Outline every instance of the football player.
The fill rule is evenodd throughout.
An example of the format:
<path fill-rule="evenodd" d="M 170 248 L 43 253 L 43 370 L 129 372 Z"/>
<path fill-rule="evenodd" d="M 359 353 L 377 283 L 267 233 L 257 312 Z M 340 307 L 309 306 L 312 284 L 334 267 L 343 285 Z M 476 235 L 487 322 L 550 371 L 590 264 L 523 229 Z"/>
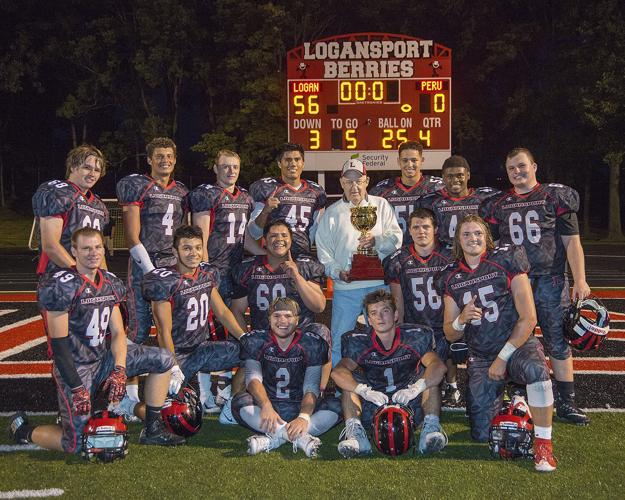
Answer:
<path fill-rule="evenodd" d="M 399 314 L 392 294 L 383 289 L 369 293 L 364 300 L 365 308 L 370 326 L 365 331 L 353 330 L 342 336 L 342 358 L 332 371 L 332 378 L 342 390 L 343 415 L 346 423 L 338 448 L 339 453 L 346 458 L 371 452 L 371 447 L 364 428 L 369 428 L 377 407 L 390 402 L 411 406 L 417 424 L 423 420 L 418 449 L 422 454 L 440 451 L 447 445 L 447 438 L 440 425 L 440 394 L 439 385 L 443 379 L 446 367 L 433 350 L 433 331 L 428 327 L 411 324 L 397 325 Z"/>
<path fill-rule="evenodd" d="M 398 163 L 402 176 L 389 178 L 380 182 L 369 191 L 371 195 L 383 197 L 388 200 L 394 209 L 397 220 L 403 232 L 403 244 L 411 243 L 407 217 L 415 210 L 418 199 L 427 194 L 443 188 L 443 184 L 440 178 L 420 174 L 424 162 L 423 153 L 423 145 L 416 141 L 409 141 L 401 144 L 398 149 Z"/>
<path fill-rule="evenodd" d="M 237 342 L 211 340 L 210 311 L 214 314 L 235 338 L 239 339 L 244 331 L 224 303 L 218 291 L 219 272 L 216 266 L 202 261 L 203 250 L 203 233 L 199 227 L 183 225 L 174 232 L 173 251 L 177 261 L 175 266 L 154 269 L 145 275 L 142 282 L 143 297 L 151 302 L 157 329 L 159 345 L 174 355 L 175 360 L 169 386 L 169 394 L 176 395 L 186 381 L 190 381 L 200 370 L 208 372 L 230 369 L 239 365 L 239 346 Z M 142 411 L 130 398 L 125 398 L 114 412 L 142 417 Z"/>
<path fill-rule="evenodd" d="M 457 404 L 460 398 L 456 377 L 456 366 L 448 356 L 448 344 L 443 331 L 443 315 L 442 298 L 436 290 L 438 273 L 453 260 L 450 248 L 442 245 L 436 241 L 437 224 L 435 216 L 429 209 L 417 208 L 409 216 L 409 229 L 412 242 L 386 258 L 383 262 L 386 280 L 390 283 L 390 287 L 398 312 L 399 323 L 419 324 L 428 326 L 434 331 L 435 351 L 440 359 L 446 361 L 447 369 L 445 395 L 448 403 Z"/>
<path fill-rule="evenodd" d="M 302 146 L 298 144 L 287 143 L 282 146 L 277 158 L 281 174 L 281 179 L 269 178 L 263 178 L 253 183 L 250 187 L 250 193 L 254 200 L 255 206 L 249 227 L 250 234 L 256 239 L 260 239 L 267 222 L 277 219 L 284 219 L 292 229 L 293 237 L 293 246 L 292 250 L 293 258 L 303 254 L 310 255 L 318 218 L 323 212 L 326 202 L 326 194 L 323 188 L 314 182 L 302 179 L 301 175 L 304 167 L 304 151 Z"/>
<path fill-rule="evenodd" d="M 245 361 L 245 372 L 246 390 L 235 395 L 232 407 L 236 420 L 242 425 L 262 434 L 252 435 L 247 441 L 249 454 L 253 455 L 275 449 L 288 441 L 305 453 L 307 457 L 315 457 L 321 444 L 319 436 L 335 425 L 339 419 L 340 403 L 335 397 L 320 399 L 321 366 L 328 361 L 328 345 L 320 334 L 320 329 L 326 329 L 325 335 L 329 336 L 327 329 L 321 325 L 312 323 L 299 327 L 299 304 L 287 297 L 279 297 L 272 301 L 268 311 L 270 327 L 266 329 L 256 329 L 241 338 L 242 357 Z"/>
<path fill-rule="evenodd" d="M 458 225 L 453 250 L 456 261 L 443 270 L 441 278 L 444 295 L 444 330 L 448 340 L 453 343 L 464 336 L 469 349 L 467 366 L 470 400 L 467 404 L 472 438 L 485 443 L 488 439 L 491 422 L 501 406 L 506 378 L 526 386 L 528 401 L 535 426 L 534 454 L 536 471 L 549 472 L 557 469 L 551 442 L 553 403 L 552 385 L 542 345 L 532 334 L 536 323 L 536 315 L 531 286 L 527 274 L 530 268 L 524 248 L 520 246 L 506 246 L 495 248 L 488 226 L 478 215 L 467 215 Z"/>
<path fill-rule="evenodd" d="M 236 152 L 225 149 L 217 153 L 213 167 L 216 178 L 216 184 L 202 184 L 189 193 L 189 201 L 193 224 L 202 228 L 204 253 L 202 259 L 217 267 L 220 276 L 219 293 L 225 304 L 230 307 L 233 290 L 230 271 L 235 266 L 241 263 L 245 246 L 250 253 L 259 254 L 265 253 L 252 237 L 246 237 L 246 228 L 254 203 L 248 192 L 236 184 L 240 171 L 240 157 Z M 211 384 L 211 374 L 200 372 L 198 378 L 200 389 L 200 398 L 206 411 L 219 410 L 216 401 L 210 390 Z M 217 324 L 214 338 L 223 340 L 224 328 Z M 222 375 L 229 378 L 233 375 L 229 372 Z"/>
<path fill-rule="evenodd" d="M 72 267 L 76 264 L 71 252 L 71 238 L 74 231 L 83 227 L 92 227 L 101 231 L 109 223 L 109 213 L 103 201 L 90 190 L 106 172 L 106 161 L 101 151 L 92 145 L 84 144 L 71 150 L 66 159 L 66 181 L 54 180 L 41 184 L 32 199 L 33 210 L 39 224 L 39 257 L 37 272 L 40 276 L 53 270 Z M 101 267 L 106 267 L 104 260 Z"/>
<path fill-rule="evenodd" d="M 572 289 L 573 300 L 586 298 L 591 292 L 586 280 L 583 249 L 581 245 L 576 212 L 579 207 L 579 194 L 571 188 L 560 184 L 540 184 L 536 178 L 537 165 L 530 151 L 525 148 L 515 148 L 508 153 L 505 166 L 512 189 L 487 200 L 480 209 L 484 218 L 491 226 L 494 238 L 505 244 L 523 245 L 531 267 L 529 273 L 538 320 L 556 381 L 556 411 L 558 417 L 578 425 L 587 425 L 590 419 L 577 406 L 575 401 L 572 350 L 564 337 L 564 320 L 570 304 L 569 286 L 565 274 L 565 267 L 568 260 L 574 282 Z"/>
<path fill-rule="evenodd" d="M 442 175 L 444 188 L 419 199 L 416 205 L 431 210 L 436 216 L 436 221 L 438 229 L 438 239 L 442 244 L 452 246 L 457 224 L 464 216 L 472 213 L 477 214 L 481 203 L 486 199 L 501 192 L 488 187 L 469 188 L 468 183 L 470 176 L 470 167 L 466 159 L 459 155 L 453 155 L 445 160 L 442 167 Z"/>
<path fill-rule="evenodd" d="M 31 427 L 23 411 L 12 417 L 9 429 L 15 441 L 21 444 L 34 443 L 44 448 L 72 453 L 80 452 L 81 433 L 91 414 L 97 390 L 102 383 L 110 402 L 119 401 L 124 396 L 126 377 L 149 372 L 146 384 L 146 422 L 140 436 L 140 444 L 170 446 L 184 443 L 184 438 L 170 433 L 165 429 L 161 417 L 161 408 L 164 403 L 174 360 L 171 354 L 164 349 L 127 344 L 119 307 L 126 293 L 123 283 L 114 275 L 100 268 L 104 252 L 102 234 L 95 229 L 86 227 L 75 231 L 72 237 L 71 253 L 76 262 L 75 268 L 65 268 L 45 276 L 38 289 L 38 302 L 46 318 L 53 357 L 52 375 L 57 388 L 59 406 L 60 424 Z M 106 341 L 107 330 L 111 335 L 109 348 Z"/>
<path fill-rule="evenodd" d="M 152 140 L 146 147 L 147 161 L 151 169 L 150 175 L 144 174 L 132 174 L 121 179 L 116 186 L 118 200 L 123 209 L 123 222 L 126 244 L 130 251 L 128 278 L 129 293 L 127 302 L 128 320 L 128 338 L 138 344 L 143 344 L 148 337 L 152 323 L 152 316 L 149 302 L 142 297 L 141 290 L 142 277 L 157 267 L 175 265 L 175 259 L 172 252 L 173 232 L 182 224 L 187 212 L 187 188 L 172 178 L 176 160 L 176 145 L 171 139 L 159 137 Z M 129 382 L 128 393 L 132 399 L 139 400 L 137 381 Z"/>

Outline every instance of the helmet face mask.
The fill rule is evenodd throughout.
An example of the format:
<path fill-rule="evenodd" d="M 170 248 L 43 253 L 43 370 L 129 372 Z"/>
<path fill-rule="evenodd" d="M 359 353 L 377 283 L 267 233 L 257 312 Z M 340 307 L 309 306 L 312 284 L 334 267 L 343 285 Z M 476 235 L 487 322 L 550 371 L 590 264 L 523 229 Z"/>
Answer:
<path fill-rule="evenodd" d="M 489 435 L 489 446 L 492 457 L 501 458 L 508 460 L 518 458 L 531 458 L 533 447 L 533 431 L 534 427 L 530 411 L 524 399 L 519 396 L 515 396 L 512 401 L 505 405 L 499 413 L 494 418 L 491 424 Z"/>
<path fill-rule="evenodd" d="M 410 407 L 398 404 L 387 404 L 378 408 L 373 417 L 372 424 L 372 439 L 376 447 L 381 453 L 391 456 L 400 456 L 414 447 L 415 439 L 415 430 L 414 413 Z"/>
<path fill-rule="evenodd" d="M 83 429 L 82 440 L 82 449 L 81 454 L 83 458 L 89 461 L 96 461 L 106 463 L 125 458 L 128 452 L 128 448 L 127 427 L 121 416 L 114 416 L 107 411 L 103 411 L 95 414 L 91 417 Z"/>
<path fill-rule="evenodd" d="M 571 307 L 565 321 L 565 336 L 571 346 L 580 351 L 587 351 L 593 349 L 598 349 L 607 337 L 609 330 L 609 313 L 607 309 L 597 298 L 591 297 L 579 301 Z"/>
<path fill-rule="evenodd" d="M 164 404 L 161 413 L 166 428 L 171 432 L 184 437 L 189 437 L 195 435 L 200 429 L 202 425 L 203 411 L 200 399 L 194 389 L 189 386 L 185 387 L 176 395 L 167 399 Z"/>

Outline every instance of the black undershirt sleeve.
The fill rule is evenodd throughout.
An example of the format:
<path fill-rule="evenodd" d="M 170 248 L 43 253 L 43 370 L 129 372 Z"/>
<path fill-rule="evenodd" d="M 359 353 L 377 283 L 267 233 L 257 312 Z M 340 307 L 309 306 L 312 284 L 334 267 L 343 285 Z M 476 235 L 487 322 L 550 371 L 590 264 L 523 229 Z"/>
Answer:
<path fill-rule="evenodd" d="M 70 346 L 69 337 L 62 337 L 60 338 L 52 338 L 51 343 L 53 354 L 54 362 L 58 369 L 64 382 L 69 385 L 70 389 L 75 389 L 83 384 L 76 369 L 72 355 Z"/>

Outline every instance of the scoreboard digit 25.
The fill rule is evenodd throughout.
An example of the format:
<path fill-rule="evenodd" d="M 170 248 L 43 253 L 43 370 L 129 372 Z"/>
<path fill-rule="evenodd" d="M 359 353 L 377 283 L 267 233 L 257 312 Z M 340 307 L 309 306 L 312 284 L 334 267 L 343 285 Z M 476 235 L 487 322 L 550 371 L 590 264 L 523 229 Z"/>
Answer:
<path fill-rule="evenodd" d="M 428 168 L 441 168 L 442 162 L 451 153 L 451 50 L 433 41 L 399 35 L 379 33 L 356 33 L 310 42 L 289 51 L 287 58 L 288 96 L 288 123 L 289 141 L 302 144 L 307 152 L 307 166 L 320 170 L 338 170 L 344 161 L 358 153 L 369 169 L 396 169 L 396 150 L 401 143 L 410 140 L 418 140 L 423 144 Z"/>

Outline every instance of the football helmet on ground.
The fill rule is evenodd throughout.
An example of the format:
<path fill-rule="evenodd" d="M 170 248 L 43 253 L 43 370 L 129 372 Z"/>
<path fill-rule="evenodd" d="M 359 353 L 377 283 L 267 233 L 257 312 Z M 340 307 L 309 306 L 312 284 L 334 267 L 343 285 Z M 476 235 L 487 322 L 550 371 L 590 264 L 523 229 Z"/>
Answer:
<path fill-rule="evenodd" d="M 398 456 L 403 454 L 413 448 L 415 439 L 415 429 L 414 414 L 411 408 L 398 404 L 388 404 L 379 407 L 373 416 L 372 425 L 372 440 L 379 451 L 384 454 L 392 456 Z"/>
<path fill-rule="evenodd" d="M 523 457 L 532 457 L 533 433 L 534 427 L 529 407 L 524 399 L 520 396 L 514 396 L 510 402 L 504 405 L 498 415 L 496 415 L 492 421 L 489 436 L 489 446 L 491 454 L 494 458 L 512 459 Z"/>
<path fill-rule="evenodd" d="M 82 439 L 82 447 L 81 456 L 87 460 L 93 460 L 106 463 L 125 458 L 128 452 L 128 446 L 127 427 L 124 422 L 123 417 L 114 415 L 105 410 L 105 411 L 95 413 L 88 421 L 83 430 Z"/>
<path fill-rule="evenodd" d="M 202 425 L 203 408 L 200 399 L 194 389 L 188 386 L 181 389 L 178 394 L 166 400 L 161 411 L 164 424 L 169 431 L 184 437 L 189 437 L 195 435 L 200 429 Z"/>

